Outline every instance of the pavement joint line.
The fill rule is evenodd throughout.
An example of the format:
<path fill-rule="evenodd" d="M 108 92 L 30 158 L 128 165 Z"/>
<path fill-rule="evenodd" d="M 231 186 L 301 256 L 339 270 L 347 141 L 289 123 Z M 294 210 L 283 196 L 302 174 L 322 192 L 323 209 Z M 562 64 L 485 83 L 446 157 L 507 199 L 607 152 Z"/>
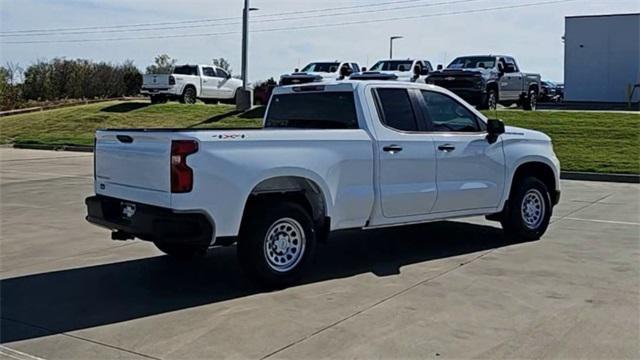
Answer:
<path fill-rule="evenodd" d="M 33 175 L 52 176 L 57 178 L 64 177 L 79 177 L 84 178 L 93 179 L 93 175 L 69 175 L 53 173 L 39 172 L 33 172 L 20 170 L 6 169 L 2 169 L 1 172 L 4 173 L 10 172 L 11 173 L 17 173 L 22 174 Z"/>
<path fill-rule="evenodd" d="M 6 186 L 16 184 L 21 184 L 37 182 L 50 181 L 64 179 L 76 178 L 77 179 L 86 179 L 89 177 L 85 176 L 73 176 L 68 176 L 54 177 L 42 179 L 19 180 L 13 180 L 7 181 L 0 183 L 0 186 Z"/>
<path fill-rule="evenodd" d="M 66 332 L 60 332 L 41 326 L 18 320 L 4 317 L 0 317 L 0 319 L 17 323 L 34 328 L 46 331 L 50 333 L 49 335 L 60 335 L 87 342 L 106 347 L 125 352 L 146 358 L 156 360 L 162 360 L 162 359 L 149 355 L 120 347 L 113 345 L 71 334 Z"/>
<path fill-rule="evenodd" d="M 40 161 L 44 160 L 51 161 L 59 159 L 80 158 L 85 158 L 91 156 L 88 154 L 84 155 L 65 156 L 55 157 L 48 157 L 38 158 L 16 159 L 0 159 L 0 163 L 5 162 L 15 162 L 36 161 Z"/>
<path fill-rule="evenodd" d="M 460 262 L 456 265 L 437 274 L 422 280 L 402 290 L 396 292 L 370 305 L 328 325 L 309 334 L 289 344 L 279 348 L 260 358 L 262 360 L 266 359 L 306 341 L 311 338 L 319 334 L 370 310 L 396 297 L 404 294 L 420 286 L 450 273 L 483 257 L 495 251 L 498 248 L 493 248 L 478 255 L 467 261 Z"/>
<path fill-rule="evenodd" d="M 17 360 L 46 360 L 43 358 L 39 357 L 26 353 L 22 352 L 6 346 L 2 345 L 0 345 L 0 354 Z"/>
<path fill-rule="evenodd" d="M 553 223 L 559 222 L 573 215 L 574 214 L 594 205 L 603 200 L 612 196 L 614 194 L 610 193 L 592 202 L 573 211 L 572 211 L 565 215 L 550 221 L 550 224 L 555 224 Z"/>
<path fill-rule="evenodd" d="M 615 221 L 609 220 L 588 219 L 581 218 L 565 217 L 564 220 L 568 220 L 581 221 L 588 222 L 605 223 L 612 224 L 627 225 L 631 225 L 640 226 L 640 223 L 636 222 Z"/>

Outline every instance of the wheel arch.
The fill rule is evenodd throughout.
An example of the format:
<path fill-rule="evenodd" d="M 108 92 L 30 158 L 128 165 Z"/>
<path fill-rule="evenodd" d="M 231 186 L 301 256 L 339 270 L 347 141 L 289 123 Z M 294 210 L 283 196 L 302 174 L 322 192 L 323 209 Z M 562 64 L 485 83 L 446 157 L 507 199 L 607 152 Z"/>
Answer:
<path fill-rule="evenodd" d="M 198 92 L 198 87 L 197 87 L 192 83 L 188 83 L 187 85 L 186 83 L 182 89 L 181 95 L 182 94 L 183 96 L 188 88 L 192 88 L 194 89 L 196 93 L 196 97 L 200 96 L 200 94 Z"/>
<path fill-rule="evenodd" d="M 299 204 L 308 211 L 312 218 L 317 231 L 319 239 L 324 239 L 328 233 L 330 226 L 329 208 L 327 194 L 317 182 L 306 176 L 288 175 L 286 176 L 275 176 L 264 179 L 254 186 L 250 192 L 245 203 L 242 216 L 242 223 L 255 207 L 270 201 L 290 201 Z"/>
<path fill-rule="evenodd" d="M 535 160 L 526 161 L 518 165 L 514 172 L 509 185 L 509 196 L 510 198 L 514 188 L 514 185 L 526 177 L 531 176 L 535 177 L 544 183 L 548 190 L 553 204 L 556 204 L 559 199 L 557 199 L 558 195 L 557 190 L 559 189 L 559 185 L 557 182 L 555 173 L 552 166 L 543 161 Z"/>

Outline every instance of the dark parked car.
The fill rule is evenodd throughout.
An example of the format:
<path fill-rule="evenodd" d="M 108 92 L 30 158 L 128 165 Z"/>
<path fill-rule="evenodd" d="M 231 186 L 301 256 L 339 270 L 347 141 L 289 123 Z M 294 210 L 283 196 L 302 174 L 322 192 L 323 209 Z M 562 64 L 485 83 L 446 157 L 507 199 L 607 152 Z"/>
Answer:
<path fill-rule="evenodd" d="M 564 95 L 564 88 L 563 84 L 558 84 L 551 81 L 542 81 L 541 84 L 539 99 L 540 102 L 562 102 Z"/>

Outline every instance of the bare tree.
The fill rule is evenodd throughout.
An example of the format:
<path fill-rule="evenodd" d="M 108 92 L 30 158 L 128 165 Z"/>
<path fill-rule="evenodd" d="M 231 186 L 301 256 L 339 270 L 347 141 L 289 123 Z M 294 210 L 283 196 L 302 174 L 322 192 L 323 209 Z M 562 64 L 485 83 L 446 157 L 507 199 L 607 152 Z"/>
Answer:
<path fill-rule="evenodd" d="M 229 75 L 232 75 L 232 69 L 229 62 L 224 58 L 222 57 L 215 59 L 212 60 L 213 65 L 215 65 L 215 66 L 223 69 L 229 73 Z"/>

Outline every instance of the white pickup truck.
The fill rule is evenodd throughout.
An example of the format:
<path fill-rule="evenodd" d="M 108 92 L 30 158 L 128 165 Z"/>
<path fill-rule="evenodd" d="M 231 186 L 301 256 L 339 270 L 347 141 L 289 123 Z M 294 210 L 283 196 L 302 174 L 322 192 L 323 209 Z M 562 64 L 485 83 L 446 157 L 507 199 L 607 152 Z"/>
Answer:
<path fill-rule="evenodd" d="M 541 132 L 506 126 L 499 120 L 490 120 L 450 91 L 436 86 L 404 82 L 350 80 L 328 84 L 316 83 L 276 88 L 266 111 L 263 129 L 156 129 L 123 129 L 101 130 L 96 133 L 95 158 L 95 196 L 87 198 L 88 221 L 112 230 L 112 239 L 123 240 L 136 238 L 154 242 L 159 249 L 173 256 L 186 257 L 205 252 L 208 247 L 236 244 L 240 260 L 248 274 L 268 284 L 282 286 L 296 280 L 310 263 L 317 242 L 325 240 L 330 232 L 345 229 L 369 229 L 480 215 L 501 222 L 508 238 L 525 240 L 538 239 L 546 231 L 553 208 L 560 198 L 559 165 L 549 137 Z"/>
<path fill-rule="evenodd" d="M 293 73 L 282 75 L 280 79 L 280 85 L 291 85 L 308 83 L 313 82 L 331 82 L 348 78 L 352 74 L 360 71 L 360 67 L 356 62 L 346 61 L 339 61 L 330 61 L 312 62 L 307 65 L 299 72 L 297 68 Z"/>
<path fill-rule="evenodd" d="M 432 65 L 429 61 L 425 60 L 415 59 L 395 60 L 392 59 L 388 60 L 380 60 L 373 65 L 370 70 L 359 73 L 354 73 L 349 79 L 356 80 L 390 80 L 412 82 L 420 82 L 424 83 L 427 75 L 433 70 Z"/>
<path fill-rule="evenodd" d="M 172 74 L 145 74 L 143 77 L 143 84 L 141 90 L 141 94 L 150 97 L 152 103 L 162 103 L 168 100 L 178 100 L 183 103 L 194 104 L 198 98 L 205 102 L 226 101 L 235 100 L 238 93 L 237 90 L 243 85 L 240 80 L 232 78 L 228 72 L 221 68 L 211 65 L 181 65 L 174 68 Z"/>

